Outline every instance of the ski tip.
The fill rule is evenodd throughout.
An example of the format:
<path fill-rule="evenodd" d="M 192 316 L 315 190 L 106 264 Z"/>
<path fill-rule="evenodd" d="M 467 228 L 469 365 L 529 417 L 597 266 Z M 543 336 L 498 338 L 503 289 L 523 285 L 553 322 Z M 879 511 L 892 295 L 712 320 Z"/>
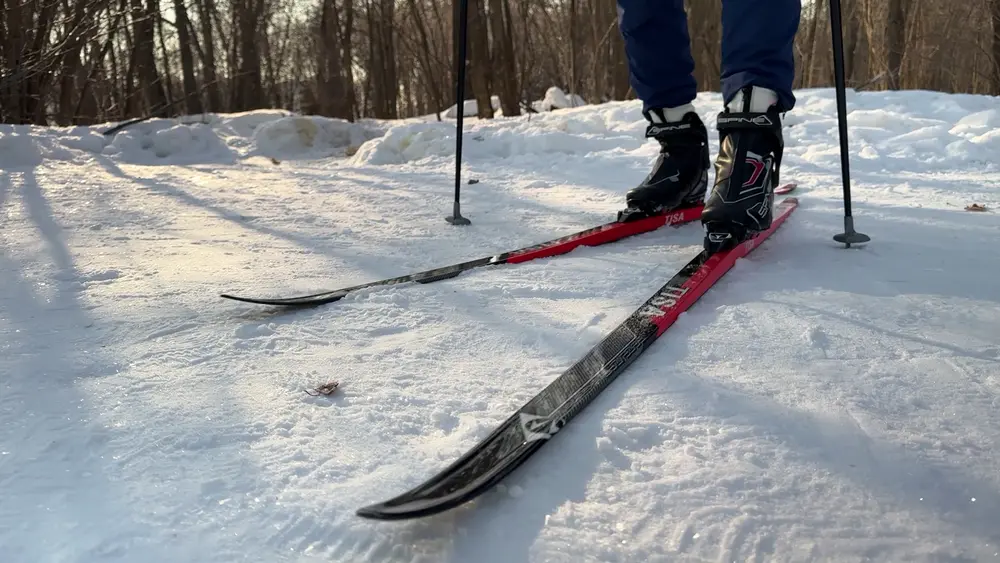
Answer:
<path fill-rule="evenodd" d="M 355 511 L 355 515 L 362 518 L 373 520 L 394 520 L 382 510 L 380 505 L 372 505 L 366 507 L 360 508 Z"/>
<path fill-rule="evenodd" d="M 369 520 L 396 521 L 413 519 L 431 516 L 458 506 L 468 500 L 461 496 L 458 501 L 439 502 L 441 500 L 398 502 L 398 498 L 393 500 L 369 505 L 355 510 L 355 515 Z"/>

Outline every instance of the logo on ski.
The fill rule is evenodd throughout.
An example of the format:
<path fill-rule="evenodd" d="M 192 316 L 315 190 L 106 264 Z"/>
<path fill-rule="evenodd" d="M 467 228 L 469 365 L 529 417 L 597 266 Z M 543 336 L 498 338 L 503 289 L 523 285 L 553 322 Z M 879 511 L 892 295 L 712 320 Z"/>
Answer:
<path fill-rule="evenodd" d="M 549 417 L 521 412 L 519 416 L 521 429 L 527 443 L 538 440 L 548 440 L 557 432 L 561 429 L 564 423 L 562 419 L 553 419 Z"/>
<path fill-rule="evenodd" d="M 667 312 L 664 310 L 675 306 L 680 298 L 684 296 L 689 290 L 688 288 L 678 287 L 667 287 L 653 296 L 639 311 L 639 315 L 646 318 L 652 318 L 662 316 Z"/>
<path fill-rule="evenodd" d="M 665 225 L 669 226 L 676 223 L 680 223 L 685 222 L 685 214 L 682 210 L 681 212 L 675 212 L 670 214 L 665 217 Z"/>

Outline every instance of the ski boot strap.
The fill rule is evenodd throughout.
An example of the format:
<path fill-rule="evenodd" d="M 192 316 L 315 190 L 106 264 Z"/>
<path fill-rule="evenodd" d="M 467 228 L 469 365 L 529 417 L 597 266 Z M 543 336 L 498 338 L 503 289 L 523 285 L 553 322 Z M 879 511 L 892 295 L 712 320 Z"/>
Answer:
<path fill-rule="evenodd" d="M 776 111 L 772 110 L 765 113 L 753 112 L 723 112 L 718 115 L 717 122 L 717 130 L 723 132 L 743 130 L 780 131 L 781 127 L 780 117 Z"/>
<path fill-rule="evenodd" d="M 663 109 L 652 108 L 643 111 L 643 115 L 649 123 L 646 129 L 645 137 L 660 140 L 675 139 L 690 139 L 693 134 L 700 138 L 703 125 L 696 113 L 692 115 L 689 111 L 681 121 L 668 121 Z"/>

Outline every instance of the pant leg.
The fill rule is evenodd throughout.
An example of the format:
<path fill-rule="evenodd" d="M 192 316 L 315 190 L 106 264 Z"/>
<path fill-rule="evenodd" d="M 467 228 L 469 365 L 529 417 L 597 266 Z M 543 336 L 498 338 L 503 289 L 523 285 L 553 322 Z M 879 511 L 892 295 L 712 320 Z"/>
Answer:
<path fill-rule="evenodd" d="M 723 25 L 721 78 L 723 98 L 727 104 L 739 90 L 746 86 L 758 86 L 774 90 L 778 96 L 780 111 L 790 111 L 795 103 L 792 87 L 794 76 L 793 42 L 799 26 L 801 10 L 801 0 L 723 0 L 722 27 Z"/>
<path fill-rule="evenodd" d="M 624 40 L 630 78 L 630 84 L 643 104 L 643 110 L 654 108 L 677 107 L 691 102 L 697 95 L 697 85 L 693 76 L 694 62 L 692 57 L 686 15 L 682 0 L 617 0 L 619 26 Z"/>

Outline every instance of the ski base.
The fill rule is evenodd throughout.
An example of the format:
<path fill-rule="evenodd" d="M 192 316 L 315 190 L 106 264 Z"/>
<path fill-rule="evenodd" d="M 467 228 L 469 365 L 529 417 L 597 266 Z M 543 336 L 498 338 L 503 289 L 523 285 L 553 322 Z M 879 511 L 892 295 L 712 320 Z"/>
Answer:
<path fill-rule="evenodd" d="M 548 441 L 630 365 L 717 281 L 730 270 L 738 259 L 744 257 L 771 235 L 798 206 L 797 198 L 787 198 L 778 204 L 769 229 L 729 250 L 713 254 L 702 251 L 581 359 L 524 405 L 486 438 L 448 467 L 419 486 L 395 498 L 359 509 L 355 514 L 365 518 L 380 520 L 401 520 L 428 516 L 448 510 L 472 500 L 491 488 L 521 465 Z"/>

